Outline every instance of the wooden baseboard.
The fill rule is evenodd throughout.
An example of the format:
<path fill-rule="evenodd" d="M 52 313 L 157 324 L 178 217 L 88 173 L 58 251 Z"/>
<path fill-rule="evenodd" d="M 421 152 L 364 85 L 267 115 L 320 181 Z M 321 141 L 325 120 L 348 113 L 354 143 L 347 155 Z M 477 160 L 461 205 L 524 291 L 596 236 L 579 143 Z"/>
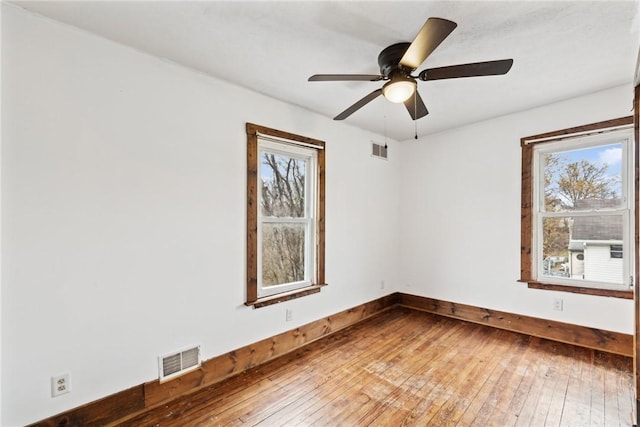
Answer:
<path fill-rule="evenodd" d="M 483 324 L 498 328 L 565 343 L 630 357 L 633 357 L 633 335 L 615 332 L 516 314 L 468 305 L 449 302 L 431 298 L 399 293 L 397 296 L 399 305 L 428 312 L 471 322 Z"/>
<path fill-rule="evenodd" d="M 145 383 L 145 406 L 150 407 L 205 386 L 216 383 L 230 377 L 241 373 L 248 369 L 269 361 L 299 348 L 309 343 L 359 322 L 395 305 L 396 299 L 396 293 L 358 306 L 308 324 L 213 358 L 205 361 L 200 369 L 165 383 L 157 381 Z"/>
<path fill-rule="evenodd" d="M 214 384 L 302 347 L 307 344 L 330 335 L 340 330 L 358 323 L 378 313 L 396 306 L 397 294 L 392 294 L 324 318 L 205 361 L 199 369 L 162 384 L 157 380 L 136 386 L 129 389 L 54 416 L 30 425 L 40 427 L 103 426 L 132 417 L 139 413 L 183 395 Z"/>
<path fill-rule="evenodd" d="M 28 426 L 49 427 L 102 426 L 119 419 L 126 415 L 136 413 L 145 409 L 144 404 L 144 389 L 142 384 L 129 389 L 113 394 L 41 421 L 35 423 Z"/>
<path fill-rule="evenodd" d="M 40 427 L 103 426 L 130 418 L 155 406 L 242 373 L 249 369 L 272 360 L 359 322 L 390 308 L 401 306 L 543 338 L 626 356 L 633 356 L 633 336 L 624 334 L 531 317 L 401 293 L 395 293 L 335 314 L 205 361 L 200 369 L 162 384 L 157 380 L 142 384 L 30 425 Z"/>

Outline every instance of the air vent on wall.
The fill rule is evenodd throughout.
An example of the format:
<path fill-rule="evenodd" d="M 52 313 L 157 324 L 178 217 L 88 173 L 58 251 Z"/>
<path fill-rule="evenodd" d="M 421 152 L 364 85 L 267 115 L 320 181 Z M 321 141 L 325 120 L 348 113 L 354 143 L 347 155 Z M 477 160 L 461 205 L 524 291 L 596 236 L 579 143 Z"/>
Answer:
<path fill-rule="evenodd" d="M 388 151 L 386 145 L 382 145 L 374 143 L 372 143 L 372 156 L 377 157 L 383 159 L 387 159 L 387 153 Z"/>
<path fill-rule="evenodd" d="M 159 357 L 159 373 L 160 381 L 163 382 L 184 374 L 196 369 L 201 366 L 201 355 L 200 346 L 191 348 Z"/>

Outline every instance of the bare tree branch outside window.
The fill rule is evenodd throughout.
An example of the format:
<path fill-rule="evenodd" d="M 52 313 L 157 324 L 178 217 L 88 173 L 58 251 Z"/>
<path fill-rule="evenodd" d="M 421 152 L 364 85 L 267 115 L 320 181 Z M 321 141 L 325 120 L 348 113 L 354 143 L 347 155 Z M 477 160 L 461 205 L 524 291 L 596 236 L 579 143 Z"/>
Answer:
<path fill-rule="evenodd" d="M 307 232 L 305 223 L 287 222 L 286 218 L 303 218 L 305 214 L 305 177 L 307 165 L 305 160 L 293 158 L 283 155 L 266 152 L 261 157 L 261 187 L 262 203 L 260 208 L 263 216 L 285 219 L 283 222 L 264 224 L 262 230 L 262 280 L 263 286 L 269 286 L 305 280 L 305 237 Z"/>

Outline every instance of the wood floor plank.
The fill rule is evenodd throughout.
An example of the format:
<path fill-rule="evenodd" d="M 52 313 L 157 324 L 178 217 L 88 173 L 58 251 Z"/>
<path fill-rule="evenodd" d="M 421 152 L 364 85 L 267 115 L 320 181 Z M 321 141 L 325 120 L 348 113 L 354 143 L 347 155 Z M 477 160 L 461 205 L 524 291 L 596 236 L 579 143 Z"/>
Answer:
<path fill-rule="evenodd" d="M 503 354 L 511 345 L 505 345 L 503 331 L 496 330 L 482 342 L 481 346 L 469 356 L 466 363 L 466 372 L 460 372 L 448 386 L 449 397 L 432 417 L 424 420 L 431 424 L 446 426 L 455 425 L 462 415 L 468 408 L 482 386 L 500 362 L 500 358 L 493 357 L 496 353 Z"/>
<path fill-rule="evenodd" d="M 470 332 L 465 338 L 469 341 L 463 345 L 455 346 L 441 369 L 434 369 L 427 380 L 436 385 L 426 387 L 418 393 L 423 397 L 407 418 L 403 421 L 403 425 L 426 425 L 441 409 L 444 404 L 456 394 L 462 390 L 458 388 L 469 373 L 487 354 L 482 351 L 484 342 L 491 341 L 495 335 L 496 330 L 487 330 L 482 327 L 470 327 Z M 473 354 L 479 355 L 478 359 L 473 359 Z"/>
<path fill-rule="evenodd" d="M 507 417 L 506 410 L 522 380 L 526 371 L 526 365 L 522 362 L 530 348 L 531 337 L 517 334 L 511 333 L 505 337 L 509 343 L 514 343 L 515 347 L 496 358 L 501 361 L 500 369 L 496 369 L 489 381 L 485 383 L 474 400 L 457 424 L 464 426 L 474 425 L 484 427 L 488 425 L 490 419 L 497 419 L 500 425 L 509 425 L 503 419 Z"/>
<path fill-rule="evenodd" d="M 583 367 L 581 371 L 579 394 L 579 402 L 576 409 L 577 413 L 572 423 L 580 423 L 576 425 L 591 426 L 591 390 L 592 372 L 594 360 L 594 352 L 585 353 L 587 360 L 583 362 Z"/>
<path fill-rule="evenodd" d="M 602 368 L 602 352 L 594 352 L 591 385 L 590 425 L 595 426 L 604 426 L 605 424 L 604 414 L 605 410 L 605 398 L 604 375 Z"/>
<path fill-rule="evenodd" d="M 569 377 L 567 381 L 567 388 L 565 396 L 564 405 L 560 422 L 560 426 L 562 427 L 574 425 L 578 425 L 580 424 L 575 424 L 578 419 L 580 413 L 579 409 L 581 404 L 581 397 L 580 392 L 582 371 L 584 364 L 589 362 L 586 358 L 588 354 L 575 348 L 571 356 L 571 368 L 569 373 Z"/>
<path fill-rule="evenodd" d="M 567 389 L 571 371 L 571 365 L 570 361 L 573 353 L 574 347 L 566 345 L 554 346 L 554 360 L 553 367 L 550 371 L 549 384 L 543 394 L 544 399 L 540 399 L 538 409 L 532 425 L 537 425 L 538 420 L 543 420 L 543 425 L 548 426 L 559 426 L 562 419 L 562 414 L 565 408 Z"/>
<path fill-rule="evenodd" d="M 285 409 L 291 407 L 300 399 L 307 400 L 312 397 L 308 390 L 315 391 L 316 396 L 327 388 L 325 384 L 330 383 L 332 390 L 342 383 L 346 383 L 353 379 L 353 375 L 346 375 L 350 364 L 358 363 L 362 358 L 376 358 L 380 354 L 364 347 L 360 350 L 350 350 L 350 358 L 345 356 L 346 350 L 342 350 L 343 346 L 351 343 L 342 341 L 320 360 L 317 353 L 306 355 L 305 359 L 308 366 L 301 366 L 305 375 L 301 376 L 299 370 L 289 369 L 283 376 L 292 380 L 290 383 L 283 383 L 281 378 L 271 375 L 270 380 L 277 388 L 253 394 L 243 401 L 232 407 L 221 407 L 219 413 L 209 414 L 204 411 L 204 419 L 195 419 L 194 423 L 207 422 L 214 420 L 222 425 L 234 419 L 240 419 L 244 422 L 252 422 L 256 424 L 263 419 L 270 417 L 274 412 L 282 416 L 286 413 Z M 407 339 L 413 338 L 417 332 L 411 326 L 404 323 L 400 325 L 391 322 L 377 334 L 384 336 L 386 329 L 393 329 L 398 335 Z M 313 366 L 329 366 L 340 365 L 342 361 L 342 369 L 338 371 L 332 371 L 327 374 L 323 371 L 317 372 Z M 287 375 L 287 372 L 297 372 L 296 376 Z M 297 390 L 292 395 L 289 390 Z M 383 352 L 384 348 L 378 351 Z M 379 338 L 374 335 L 374 339 Z"/>
<path fill-rule="evenodd" d="M 413 383 L 409 380 L 420 372 L 426 370 L 429 364 L 433 363 L 433 357 L 438 354 L 430 350 L 440 342 L 448 340 L 450 335 L 456 333 L 457 328 L 450 326 L 432 339 L 421 336 L 421 340 L 408 347 L 403 348 L 402 352 L 388 364 L 382 365 L 383 369 L 376 369 L 376 375 L 380 383 L 375 388 L 363 390 L 371 399 L 368 405 L 359 408 L 341 421 L 346 425 L 366 425 L 372 423 L 382 413 L 390 415 L 407 414 L 394 405 L 399 397 L 404 396 Z M 378 419 L 376 423 L 381 423 Z"/>
<path fill-rule="evenodd" d="M 385 369 L 389 369 L 403 354 L 412 352 L 421 342 L 415 338 L 419 335 L 414 335 L 407 339 L 403 339 L 403 345 L 395 338 L 393 348 L 387 349 L 383 361 L 376 357 L 363 359 L 359 365 L 349 372 L 357 377 L 357 381 L 351 381 L 346 394 L 340 391 L 326 396 L 321 410 L 305 416 L 300 415 L 290 421 L 294 424 L 299 423 L 307 425 L 317 424 L 322 425 L 340 425 L 340 420 L 346 417 L 351 411 L 360 409 L 363 405 L 349 405 L 349 396 L 354 396 L 361 401 L 370 399 L 366 391 L 374 392 L 378 387 L 378 393 L 384 392 L 389 393 L 393 390 L 393 384 L 388 381 L 378 381 L 381 372 Z M 416 328 L 411 327 L 415 333 Z"/>
<path fill-rule="evenodd" d="M 630 358 L 554 342 L 404 308 L 384 312 L 365 321 L 215 385 L 206 387 L 112 426 L 185 426 L 194 427 L 229 426 L 426 426 L 576 426 L 631 425 L 634 404 L 632 364 Z"/>
<path fill-rule="evenodd" d="M 371 348 L 363 347 L 362 350 L 354 354 L 350 354 L 342 353 L 337 355 L 343 361 L 348 360 L 351 362 L 343 363 L 341 370 L 337 372 L 340 384 L 347 384 L 357 378 L 357 371 L 350 368 L 355 364 L 360 364 L 369 359 L 376 360 L 386 351 L 384 348 L 372 351 Z M 269 423 L 274 423 L 278 418 L 280 423 L 293 422 L 286 419 L 287 414 L 296 413 L 296 408 L 311 410 L 304 407 L 304 403 L 315 397 L 317 403 L 323 402 L 325 404 L 331 400 L 331 397 L 324 394 L 327 390 L 323 383 L 321 386 L 313 387 L 310 393 L 308 392 L 299 396 L 284 409 L 272 415 L 270 413 L 266 418 Z M 410 325 L 404 325 L 404 328 L 385 328 L 380 331 L 380 336 L 386 336 L 393 333 L 400 342 L 405 341 L 414 341 L 415 337 L 418 332 Z M 294 389 L 299 390 L 309 390 L 304 383 L 292 384 Z M 333 392 L 336 388 L 335 381 L 330 384 L 331 388 L 328 392 Z M 308 376 L 305 368 L 305 377 Z M 244 420 L 248 422 L 255 420 Z M 304 377 L 300 377 L 302 382 Z"/>
<path fill-rule="evenodd" d="M 514 425 L 517 427 L 533 425 L 532 422 L 535 418 L 540 398 L 545 392 L 545 385 L 549 386 L 550 382 L 546 380 L 553 366 L 551 361 L 551 357 L 554 351 L 554 343 L 544 340 L 535 340 L 534 342 L 536 352 L 534 354 L 535 359 L 530 366 L 532 370 L 527 373 L 527 382 L 522 382 L 525 384 L 529 383 L 529 387 L 526 391 L 526 397 L 523 402 L 521 408 L 517 413 L 517 419 Z"/>
<path fill-rule="evenodd" d="M 618 408 L 621 419 L 620 421 L 620 425 L 635 424 L 634 411 L 634 404 L 633 395 L 626 392 L 628 390 L 634 388 L 634 383 L 623 373 L 633 370 L 633 360 L 630 358 L 615 358 L 613 362 L 615 369 L 615 379 L 611 379 L 617 383 L 616 392 L 618 399 Z"/>
<path fill-rule="evenodd" d="M 434 339 L 425 340 L 415 352 L 417 357 L 407 361 L 407 365 L 402 367 L 408 374 L 405 380 L 400 384 L 374 408 L 361 417 L 357 422 L 358 425 L 394 425 L 408 416 L 409 410 L 418 405 L 420 399 L 416 394 L 425 384 L 425 380 L 420 378 L 420 374 L 428 372 L 430 366 L 438 365 L 446 353 L 445 351 L 433 351 L 438 348 L 443 350 L 449 348 L 441 343 L 450 342 L 454 334 L 459 333 L 462 324 L 453 323 L 443 318 L 438 320 L 441 330 Z"/>

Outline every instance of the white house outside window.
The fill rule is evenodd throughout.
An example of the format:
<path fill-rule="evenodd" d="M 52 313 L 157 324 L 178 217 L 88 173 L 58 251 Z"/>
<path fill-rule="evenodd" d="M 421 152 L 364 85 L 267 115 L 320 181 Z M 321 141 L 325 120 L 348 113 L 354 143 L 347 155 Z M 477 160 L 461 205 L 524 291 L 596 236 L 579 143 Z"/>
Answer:
<path fill-rule="evenodd" d="M 631 281 L 631 245 L 634 192 L 632 186 L 631 149 L 633 136 L 630 128 L 584 135 L 536 144 L 533 149 L 533 184 L 532 271 L 533 279 L 539 282 L 584 287 L 610 289 L 628 289 Z"/>

